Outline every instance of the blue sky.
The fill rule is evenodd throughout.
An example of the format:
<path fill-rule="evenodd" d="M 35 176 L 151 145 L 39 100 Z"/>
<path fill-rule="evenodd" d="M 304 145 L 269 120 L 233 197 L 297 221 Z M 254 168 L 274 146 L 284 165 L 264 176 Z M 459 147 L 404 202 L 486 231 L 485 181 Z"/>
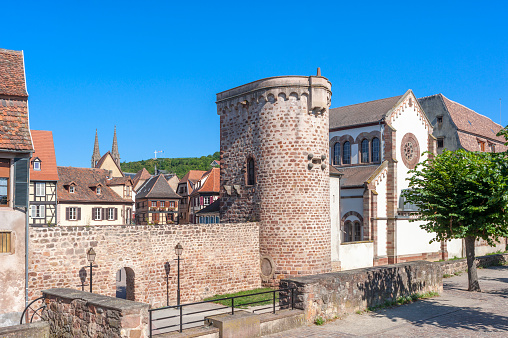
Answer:
<path fill-rule="evenodd" d="M 30 112 L 31 129 L 53 130 L 58 165 L 89 167 L 95 133 L 98 128 L 101 154 L 111 149 L 113 129 L 116 124 L 122 162 L 152 158 L 154 150 L 164 150 L 163 157 L 186 157 L 207 155 L 219 150 L 219 119 L 216 113 L 215 93 L 265 77 L 284 75 L 314 75 L 318 66 L 332 83 L 332 108 L 403 94 L 409 88 L 419 97 L 440 93 L 499 122 L 499 98 L 503 99 L 502 125 L 508 124 L 508 1 L 377 1 L 236 2 L 104 1 L 7 1 L 2 4 L 0 48 L 24 50 Z"/>

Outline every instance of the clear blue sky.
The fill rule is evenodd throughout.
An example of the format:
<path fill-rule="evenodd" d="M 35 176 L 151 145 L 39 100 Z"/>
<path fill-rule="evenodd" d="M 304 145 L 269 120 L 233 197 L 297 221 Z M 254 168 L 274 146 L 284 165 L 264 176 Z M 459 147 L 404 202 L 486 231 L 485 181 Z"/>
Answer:
<path fill-rule="evenodd" d="M 0 25 L 0 48 L 24 50 L 29 101 L 31 129 L 53 130 L 58 165 L 89 167 L 96 127 L 98 129 L 101 154 L 111 149 L 113 129 L 116 124 L 122 162 L 151 158 L 155 150 L 165 150 L 163 157 L 186 157 L 207 155 L 219 150 L 219 121 L 215 104 L 215 93 L 262 78 L 283 75 L 314 75 L 318 66 L 333 85 L 332 107 L 336 107 L 403 94 L 409 88 L 419 97 L 440 93 L 499 122 L 499 98 L 503 99 L 503 125 L 508 124 L 508 1 L 502 1 L 290 1 L 236 1 L 228 3 L 217 1 L 3 1 Z"/>

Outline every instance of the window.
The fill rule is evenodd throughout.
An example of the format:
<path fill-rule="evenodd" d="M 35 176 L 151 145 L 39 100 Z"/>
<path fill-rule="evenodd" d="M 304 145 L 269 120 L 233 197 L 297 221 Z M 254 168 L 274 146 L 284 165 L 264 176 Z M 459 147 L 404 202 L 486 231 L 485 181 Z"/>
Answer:
<path fill-rule="evenodd" d="M 362 241 L 362 229 L 361 225 L 359 221 L 355 221 L 354 224 L 354 241 Z"/>
<path fill-rule="evenodd" d="M 96 191 L 97 195 L 101 194 L 101 187 L 99 186 L 97 186 Z"/>
<path fill-rule="evenodd" d="M 489 143 L 490 150 L 493 154 L 495 151 L 495 145 L 493 143 Z"/>
<path fill-rule="evenodd" d="M 253 158 L 249 158 L 247 161 L 247 185 L 251 185 L 251 186 L 255 184 L 255 165 L 254 160 Z"/>
<path fill-rule="evenodd" d="M 210 203 L 210 196 L 205 196 L 204 199 L 204 205 L 209 205 Z"/>
<path fill-rule="evenodd" d="M 0 206 L 6 206 L 8 205 L 9 187 L 10 165 L 10 160 L 6 159 L 0 159 Z"/>
<path fill-rule="evenodd" d="M 210 223 L 213 224 L 215 223 L 215 218 L 216 217 L 212 216 L 210 218 Z"/>
<path fill-rule="evenodd" d="M 130 187 L 127 186 L 126 189 L 126 196 L 129 197 L 130 197 L 131 193 L 130 191 Z"/>
<path fill-rule="evenodd" d="M 160 201 L 160 205 L 161 207 L 165 207 L 165 201 Z"/>
<path fill-rule="evenodd" d="M 157 206 L 157 202 L 156 201 L 152 201 L 151 204 L 152 207 L 156 207 Z"/>
<path fill-rule="evenodd" d="M 41 163 L 39 159 L 35 159 L 33 162 L 33 170 L 36 171 L 41 171 Z"/>
<path fill-rule="evenodd" d="M 5 231 L 0 231 L 0 253 L 10 253 L 12 252 L 11 247 L 11 232 Z"/>
<path fill-rule="evenodd" d="M 349 242 L 353 241 L 352 236 L 352 223 L 351 221 L 347 221 L 344 223 L 343 238 L 343 242 Z"/>
<path fill-rule="evenodd" d="M 436 120 L 438 124 L 442 124 L 443 120 L 443 116 L 438 116 L 437 115 Z"/>
<path fill-rule="evenodd" d="M 94 208 L 93 211 L 93 216 L 95 221 L 100 220 L 98 221 L 102 220 L 102 208 Z"/>
<path fill-rule="evenodd" d="M 67 208 L 67 219 L 70 220 L 79 220 L 80 218 L 80 208 L 74 207 L 71 207 Z"/>
<path fill-rule="evenodd" d="M 45 196 L 45 183 L 43 182 L 35 182 L 35 196 L 42 197 L 40 196 Z"/>
<path fill-rule="evenodd" d="M 209 224 L 209 216 L 206 216 L 205 220 L 205 224 Z"/>
<path fill-rule="evenodd" d="M 205 217 L 201 216 L 199 218 L 199 223 L 202 224 L 203 224 L 204 220 L 204 218 Z"/>
<path fill-rule="evenodd" d="M 333 164 L 336 165 L 340 165 L 340 154 L 341 146 L 339 142 L 335 143 L 333 151 Z"/>
<path fill-rule="evenodd" d="M 74 193 L 75 191 L 75 187 L 74 186 L 70 186 L 69 189 L 69 193 Z"/>
<path fill-rule="evenodd" d="M 481 141 L 478 141 L 478 144 L 480 148 L 480 151 L 485 152 L 485 142 Z"/>
<path fill-rule="evenodd" d="M 220 223 L 220 221 L 218 220 L 220 220 L 219 216 L 216 216 L 216 223 Z"/>
<path fill-rule="evenodd" d="M 364 163 L 368 163 L 369 161 L 369 142 L 367 139 L 363 139 L 361 143 L 361 162 Z"/>
<path fill-rule="evenodd" d="M 372 141 L 372 162 L 380 162 L 380 142 L 378 138 L 374 138 Z"/>
<path fill-rule="evenodd" d="M 437 139 L 437 147 L 439 148 L 443 148 L 444 146 L 444 138 L 442 137 L 438 138 Z"/>
<path fill-rule="evenodd" d="M 115 220 L 115 208 L 108 208 L 108 220 Z"/>
<path fill-rule="evenodd" d="M 170 201 L 169 203 L 169 207 L 175 207 L 175 202 L 174 201 Z"/>
<path fill-rule="evenodd" d="M 349 141 L 346 141 L 343 146 L 343 164 L 350 164 L 351 162 L 351 146 Z"/>
<path fill-rule="evenodd" d="M 406 202 L 406 198 L 401 194 L 409 190 L 407 189 L 402 189 L 401 192 L 399 199 L 399 204 L 398 209 L 405 212 L 415 212 L 419 211 L 419 209 L 416 205 Z"/>
<path fill-rule="evenodd" d="M 31 217 L 34 218 L 45 218 L 45 206 L 43 205 L 31 205 Z"/>

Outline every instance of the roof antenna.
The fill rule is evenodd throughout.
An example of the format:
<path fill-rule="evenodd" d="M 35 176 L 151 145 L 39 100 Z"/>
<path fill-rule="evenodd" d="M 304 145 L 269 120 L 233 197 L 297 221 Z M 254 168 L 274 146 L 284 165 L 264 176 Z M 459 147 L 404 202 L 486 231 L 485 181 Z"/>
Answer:
<path fill-rule="evenodd" d="M 321 70 L 319 66 L 317 69 L 317 76 L 321 76 Z"/>

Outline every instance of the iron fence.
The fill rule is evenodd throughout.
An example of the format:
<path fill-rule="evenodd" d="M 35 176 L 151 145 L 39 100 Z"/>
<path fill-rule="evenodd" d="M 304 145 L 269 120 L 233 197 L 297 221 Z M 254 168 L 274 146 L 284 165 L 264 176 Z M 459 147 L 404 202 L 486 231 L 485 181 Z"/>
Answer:
<path fill-rule="evenodd" d="M 277 309 L 294 309 L 294 288 L 287 288 L 231 297 L 227 297 L 205 301 L 191 303 L 172 306 L 168 306 L 149 310 L 149 333 L 150 337 L 161 334 L 177 331 L 182 332 L 184 324 L 188 328 L 197 327 L 204 324 L 204 317 L 197 320 L 192 320 L 184 321 L 190 316 L 208 312 L 215 312 L 211 315 L 230 313 L 234 315 L 235 311 L 235 300 L 242 298 L 266 294 L 272 294 L 270 306 L 259 308 L 252 310 L 254 312 L 262 311 L 275 313 Z M 184 308 L 188 309 L 193 306 L 214 303 L 219 301 L 231 301 L 231 305 L 196 311 L 188 311 L 184 313 Z M 237 310 L 241 307 L 253 305 L 261 303 L 265 303 L 267 299 L 244 303 L 236 306 Z M 174 312 L 168 316 L 163 314 L 159 317 L 155 316 L 164 312 Z M 276 302 L 276 293 L 279 293 L 280 302 Z M 166 325 L 163 321 L 169 321 L 171 325 Z M 202 323 L 198 325 L 191 324 Z"/>

